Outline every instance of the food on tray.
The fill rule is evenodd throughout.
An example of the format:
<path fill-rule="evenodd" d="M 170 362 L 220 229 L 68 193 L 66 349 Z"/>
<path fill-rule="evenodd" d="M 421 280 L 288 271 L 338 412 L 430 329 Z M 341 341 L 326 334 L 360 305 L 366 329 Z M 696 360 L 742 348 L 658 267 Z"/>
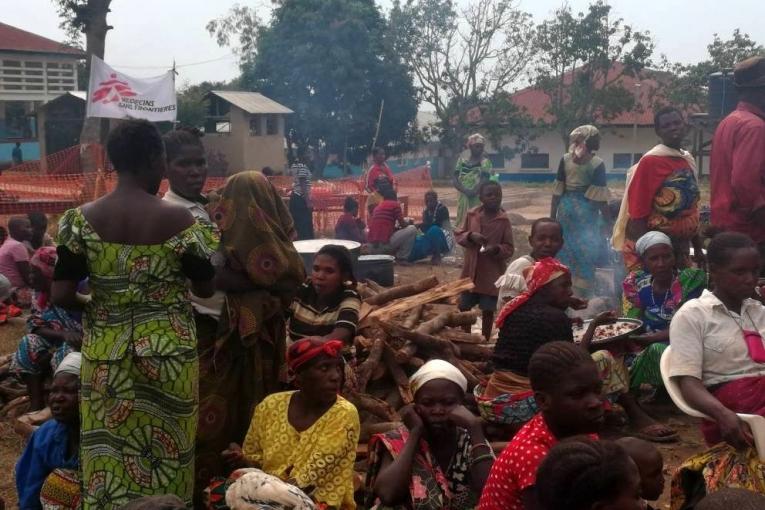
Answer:
<path fill-rule="evenodd" d="M 613 338 L 630 333 L 640 328 L 640 324 L 632 321 L 618 320 L 615 323 L 598 326 L 595 331 L 592 343 L 607 341 Z M 574 342 L 580 343 L 589 326 L 590 321 L 586 321 L 582 327 L 574 327 Z"/>

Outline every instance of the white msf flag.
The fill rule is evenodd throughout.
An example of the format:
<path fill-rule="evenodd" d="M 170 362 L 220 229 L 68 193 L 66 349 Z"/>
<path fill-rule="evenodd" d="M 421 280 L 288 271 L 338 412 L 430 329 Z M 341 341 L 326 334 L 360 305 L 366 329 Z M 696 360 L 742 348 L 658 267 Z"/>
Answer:
<path fill-rule="evenodd" d="M 115 70 L 93 54 L 91 63 L 87 107 L 87 117 L 102 117 L 123 119 L 128 118 L 140 118 L 155 122 L 176 120 L 177 106 L 173 72 L 169 71 L 161 76 L 146 78 L 133 78 Z"/>

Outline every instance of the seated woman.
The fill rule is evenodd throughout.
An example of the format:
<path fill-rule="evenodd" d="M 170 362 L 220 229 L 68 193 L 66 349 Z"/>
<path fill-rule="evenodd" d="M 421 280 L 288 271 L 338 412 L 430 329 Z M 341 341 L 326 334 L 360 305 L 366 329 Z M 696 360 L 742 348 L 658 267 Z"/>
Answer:
<path fill-rule="evenodd" d="M 317 504 L 340 509 L 354 509 L 353 469 L 360 430 L 358 413 L 353 405 L 338 395 L 341 386 L 343 361 L 340 353 L 343 343 L 337 340 L 323 341 L 304 339 L 290 345 L 286 361 L 299 390 L 271 394 L 256 407 L 249 430 L 242 446 L 233 444 L 222 454 L 233 468 L 255 467 L 295 486 L 309 495 Z M 208 489 L 208 508 L 225 508 L 225 492 L 232 483 L 247 471 L 233 472 L 228 480 L 216 480 Z"/>
<path fill-rule="evenodd" d="M 347 347 L 352 344 L 359 318 L 361 300 L 355 289 L 356 281 L 353 271 L 352 257 L 348 249 L 339 245 L 325 245 L 319 250 L 314 258 L 311 276 L 302 284 L 291 304 L 288 313 L 289 319 L 288 332 L 290 339 L 294 341 L 309 337 L 324 340 L 334 339 L 342 341 Z"/>
<path fill-rule="evenodd" d="M 36 251 L 30 262 L 30 279 L 37 298 L 33 304 L 33 312 L 27 321 L 27 334 L 22 337 L 17 350 L 12 359 L 10 369 L 26 383 L 30 399 L 30 412 L 44 408 L 44 398 L 43 383 L 47 375 L 55 371 L 58 365 L 69 352 L 80 350 L 83 332 L 81 322 L 81 314 L 68 311 L 51 303 L 49 299 L 54 267 L 57 259 L 56 248 L 46 245 Z"/>
<path fill-rule="evenodd" d="M 22 455 L 17 462 L 15 476 L 20 508 L 26 510 L 43 508 L 43 503 L 53 505 L 46 508 L 72 509 L 79 508 L 80 494 L 79 459 L 80 432 L 78 403 L 80 384 L 81 354 L 76 352 L 67 355 L 59 365 L 54 376 L 48 400 L 53 418 L 42 425 L 33 433 Z"/>
<path fill-rule="evenodd" d="M 449 508 L 455 510 L 475 508 L 494 459 L 493 451 L 485 439 L 479 418 L 470 413 L 462 404 L 468 382 L 458 369 L 446 361 L 432 360 L 421 367 L 409 380 L 415 403 L 402 410 L 403 426 L 390 432 L 373 436 L 369 444 L 370 457 L 366 485 L 371 494 L 367 506 L 371 507 L 376 499 L 380 509 L 389 507 L 434 510 Z"/>
<path fill-rule="evenodd" d="M 552 448 L 537 472 L 536 487 L 541 510 L 594 510 L 598 509 L 619 510 L 645 510 L 645 502 L 641 497 L 641 481 L 638 469 L 634 462 L 623 448 L 611 441 L 596 441 L 576 438 L 560 443 Z"/>
<path fill-rule="evenodd" d="M 478 386 L 475 391 L 482 417 L 488 421 L 508 425 L 519 425 L 529 420 L 538 411 L 527 375 L 529 361 L 534 352 L 545 343 L 558 340 L 573 342 L 572 320 L 564 312 L 571 305 L 572 291 L 572 280 L 568 268 L 552 258 L 546 258 L 539 261 L 530 268 L 526 276 L 527 289 L 504 307 L 496 323 L 500 330 L 493 357 L 495 371 L 485 388 Z M 628 390 L 628 375 L 623 363 L 607 351 L 594 349 L 591 342 L 596 327 L 613 319 L 613 312 L 605 312 L 594 318 L 582 339 L 580 346 L 592 355 L 599 369 L 604 385 L 603 391 L 610 399 L 619 403 L 624 409 L 633 425 L 644 439 L 655 440 L 673 439 L 677 435 L 673 431 L 659 424 L 645 413 Z"/>
<path fill-rule="evenodd" d="M 702 432 L 708 445 L 723 441 L 740 450 L 753 444 L 752 435 L 747 425 L 735 413 L 755 414 L 765 416 L 765 351 L 762 338 L 765 333 L 765 306 L 752 298 L 761 269 L 761 262 L 756 244 L 745 234 L 726 232 L 714 237 L 708 246 L 707 257 L 714 291 L 705 290 L 700 298 L 688 301 L 675 315 L 670 326 L 671 352 L 670 376 L 677 379 L 683 397 L 691 407 L 712 418 L 702 423 Z"/>
<path fill-rule="evenodd" d="M 648 384 L 656 388 L 663 386 L 659 365 L 661 356 L 669 342 L 669 326 L 674 314 L 686 301 L 699 297 L 706 286 L 707 277 L 705 271 L 695 268 L 678 269 L 671 239 L 666 234 L 656 231 L 651 231 L 642 236 L 635 245 L 635 249 L 641 260 L 643 269 L 630 273 L 623 283 L 623 304 L 625 316 L 642 320 L 645 326 L 646 333 L 631 339 L 636 348 L 636 353 L 626 355 L 630 368 L 630 388 L 639 389 L 642 384 Z"/>
<path fill-rule="evenodd" d="M 343 208 L 344 212 L 338 219 L 335 226 L 335 238 L 337 239 L 354 241 L 362 244 L 366 242 L 365 223 L 358 217 L 359 211 L 359 204 L 353 197 L 349 196 L 345 199 Z"/>

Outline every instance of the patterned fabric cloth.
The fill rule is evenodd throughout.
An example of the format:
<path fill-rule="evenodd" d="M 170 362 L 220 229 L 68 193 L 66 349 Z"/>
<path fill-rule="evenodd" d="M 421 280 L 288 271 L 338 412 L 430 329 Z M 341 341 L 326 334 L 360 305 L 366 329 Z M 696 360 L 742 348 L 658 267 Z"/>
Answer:
<path fill-rule="evenodd" d="M 197 420 L 197 341 L 186 278 L 211 277 L 213 272 L 209 259 L 218 244 L 210 231 L 196 223 L 160 244 L 146 245 L 128 245 L 104 242 L 78 209 L 66 211 L 59 224 L 59 260 L 56 270 L 56 279 L 79 281 L 88 275 L 93 298 L 86 308 L 84 324 L 81 402 L 80 406 L 83 485 L 86 495 L 82 508 L 112 509 L 143 495 L 176 494 L 190 505 L 193 486 L 193 457 Z"/>
<path fill-rule="evenodd" d="M 291 166 L 290 169 L 294 177 L 293 188 L 292 192 L 297 195 L 304 197 L 306 200 L 310 200 L 311 190 L 312 173 L 306 165 L 298 163 Z"/>
<path fill-rule="evenodd" d="M 248 432 L 242 447 L 244 455 L 250 462 L 264 471 L 283 480 L 289 480 L 299 488 L 316 487 L 311 496 L 316 502 L 340 509 L 354 509 L 353 470 L 360 430 L 358 412 L 352 404 L 339 396 L 335 404 L 307 430 L 299 432 L 288 422 L 288 409 L 293 392 L 283 392 L 269 396 L 257 406 Z"/>
<path fill-rule="evenodd" d="M 407 259 L 409 262 L 413 262 L 424 259 L 431 256 L 449 253 L 450 249 L 445 230 L 438 226 L 433 225 L 423 233 L 418 233 L 415 238 L 413 247 Z"/>
<path fill-rule="evenodd" d="M 457 428 L 457 441 L 454 455 L 446 473 L 441 467 L 431 452 L 426 440 L 421 440 L 412 463 L 408 503 L 395 507 L 416 510 L 435 510 L 446 509 L 457 510 L 474 508 L 479 496 L 470 489 L 471 440 L 468 430 Z M 369 454 L 366 486 L 370 494 L 380 470 L 386 451 L 394 460 L 400 455 L 409 438 L 409 433 L 404 425 L 397 429 L 383 434 L 377 434 L 370 439 L 368 450 Z M 367 508 L 375 504 L 374 498 L 370 495 L 367 502 Z M 389 508 L 377 503 L 377 509 Z"/>
<path fill-rule="evenodd" d="M 535 485 L 537 469 L 549 451 L 558 441 L 548 427 L 541 412 L 520 429 L 493 465 L 480 499 L 479 510 L 526 510 L 521 499 L 521 494 L 526 490 Z M 597 436 L 593 435 L 593 439 L 598 440 Z"/>
<path fill-rule="evenodd" d="M 552 257 L 547 257 L 535 262 L 524 278 L 526 282 L 526 289 L 504 307 L 497 318 L 496 325 L 501 328 L 506 318 L 519 308 L 530 300 L 539 290 L 556 279 L 570 272 L 568 268 Z"/>
<path fill-rule="evenodd" d="M 642 269 L 629 274 L 623 283 L 623 312 L 625 316 L 642 320 L 646 327 L 647 332 L 663 331 L 667 329 L 674 314 L 681 305 L 690 299 L 699 297 L 707 284 L 707 277 L 704 270 L 693 268 L 687 268 L 677 272 L 668 291 L 662 296 L 656 296 L 652 288 L 653 276 Z"/>
<path fill-rule="evenodd" d="M 80 510 L 82 496 L 81 489 L 81 481 L 79 471 L 71 469 L 55 469 L 45 480 L 40 491 L 40 503 L 43 510 Z"/>
<path fill-rule="evenodd" d="M 10 370 L 18 375 L 25 374 L 39 375 L 47 371 L 45 367 L 40 366 L 40 356 L 46 353 L 53 353 L 50 362 L 50 367 L 53 372 L 68 353 L 74 350 L 65 341 L 50 339 L 35 333 L 38 329 L 45 328 L 60 332 L 66 331 L 82 334 L 83 330 L 80 319 L 76 314 L 73 315 L 60 307 L 50 306 L 42 312 L 30 315 L 27 321 L 27 334 L 23 336 L 11 362 Z"/>
<path fill-rule="evenodd" d="M 533 391 L 527 377 L 520 376 L 508 370 L 495 370 L 486 385 L 480 384 L 475 387 L 474 392 L 481 417 L 488 422 L 509 425 L 523 424 L 529 421 L 538 411 Z"/>
<path fill-rule="evenodd" d="M 600 208 L 609 198 L 609 192 L 606 183 L 605 165 L 601 159 L 595 156 L 587 163 L 582 165 L 575 163 L 571 154 L 566 154 L 561 160 L 553 194 L 561 197 L 557 212 L 557 220 L 561 223 L 565 242 L 557 258 L 571 269 L 575 292 L 577 296 L 585 298 L 590 297 L 595 274 L 595 269 L 605 256 L 607 252 L 606 240 L 601 231 L 604 221 L 600 213 Z"/>
<path fill-rule="evenodd" d="M 59 468 L 77 470 L 79 465 L 79 452 L 69 452 L 69 426 L 56 420 L 49 420 L 40 426 L 32 435 L 16 465 L 15 472 L 16 485 L 19 501 L 19 507 L 24 510 L 41 508 L 40 503 L 40 492 L 46 479 L 54 470 Z"/>
<path fill-rule="evenodd" d="M 323 336 L 328 334 L 337 327 L 342 327 L 350 330 L 351 334 L 355 335 L 361 304 L 361 298 L 354 288 L 346 286 L 325 306 L 320 308 L 318 304 L 318 297 L 309 277 L 301 286 L 296 296 L 289 307 L 289 336 L 294 341 L 307 336 Z"/>
<path fill-rule="evenodd" d="M 663 381 L 660 368 L 660 361 L 662 356 L 668 345 L 664 343 L 653 343 L 638 353 L 629 364 L 630 382 L 630 388 L 637 390 L 644 384 L 657 388 L 663 386 Z"/>
<path fill-rule="evenodd" d="M 734 487 L 746 489 L 758 493 L 765 493 L 765 472 L 755 449 L 751 448 L 739 452 L 727 444 L 723 443 L 712 447 L 706 451 L 695 455 L 685 460 L 673 474 L 671 482 L 671 510 L 684 510 L 692 508 L 705 496 L 723 488 Z"/>
<path fill-rule="evenodd" d="M 481 163 L 471 163 L 469 159 L 460 158 L 457 162 L 455 170 L 456 177 L 463 186 L 468 190 L 476 188 L 481 181 L 487 180 L 498 181 L 498 177 L 492 173 L 493 165 L 491 161 L 487 158 L 482 159 Z M 466 216 L 469 210 L 480 205 L 480 201 L 476 189 L 476 196 L 470 197 L 460 192 L 458 199 L 458 207 L 456 219 L 456 226 L 462 226 Z"/>
<path fill-rule="evenodd" d="M 692 157 L 670 157 L 645 155 L 639 162 L 628 189 L 628 211 L 629 219 L 645 219 L 649 230 L 658 230 L 670 236 L 681 266 L 685 266 L 689 255 L 690 241 L 698 234 L 700 219 L 698 207 L 700 193 L 695 173 L 695 165 L 691 165 Z M 639 256 L 635 253 L 634 242 L 626 242 L 622 250 L 627 268 L 639 267 L 640 263 Z"/>
<path fill-rule="evenodd" d="M 343 343 L 339 340 L 330 340 L 326 341 L 315 339 L 306 338 L 292 343 L 289 347 L 287 353 L 287 362 L 290 372 L 296 373 L 301 366 L 319 356 L 324 355 L 340 360 L 340 353 L 343 348 Z"/>
<path fill-rule="evenodd" d="M 281 389 L 279 374 L 285 362 L 286 338 L 286 324 L 283 311 L 289 307 L 296 289 L 304 279 L 303 265 L 290 239 L 294 229 L 292 220 L 278 193 L 266 178 L 258 172 L 243 172 L 229 178 L 211 215 L 222 233 L 221 244 L 228 268 L 242 273 L 258 289 L 249 292 L 228 294 L 220 322 L 196 319 L 201 326 L 199 340 L 200 374 L 199 396 L 200 400 L 199 427 L 196 446 L 197 487 L 196 502 L 201 503 L 201 491 L 213 477 L 227 475 L 220 453 L 232 442 L 241 443 L 244 439 L 255 407 L 264 397 Z"/>

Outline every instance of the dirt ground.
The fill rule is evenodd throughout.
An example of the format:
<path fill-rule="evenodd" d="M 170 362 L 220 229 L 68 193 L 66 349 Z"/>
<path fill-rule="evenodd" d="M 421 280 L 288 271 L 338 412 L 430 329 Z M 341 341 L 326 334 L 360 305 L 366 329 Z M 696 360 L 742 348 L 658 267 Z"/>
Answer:
<path fill-rule="evenodd" d="M 664 457 L 667 484 L 664 495 L 655 508 L 669 508 L 669 481 L 671 473 L 684 459 L 703 449 L 703 442 L 698 431 L 697 421 L 681 413 L 671 405 L 647 405 L 647 410 L 657 419 L 678 431 L 680 438 L 678 442 L 658 446 Z M 529 252 L 526 239 L 533 219 L 548 215 L 551 185 L 504 185 L 504 207 L 510 214 L 513 223 L 517 257 Z M 17 503 L 13 474 L 14 465 L 24 446 L 22 441 L 16 434 L 7 418 L 0 418 L 0 473 L 5 473 L 0 479 L 0 497 L 6 502 L 6 508 L 17 508 Z M 449 281 L 459 278 L 461 257 L 458 253 L 455 257 L 446 257 L 442 265 L 435 267 L 425 262 L 406 266 L 396 265 L 395 274 L 397 283 L 423 278 L 433 274 L 441 281 Z M 15 318 L 12 323 L 0 326 L 0 355 L 13 352 L 24 330 L 24 322 Z M 452 213 L 456 212 L 456 191 L 445 186 L 436 186 L 440 198 L 450 209 Z M 614 194 L 619 196 L 620 190 L 616 187 Z"/>

